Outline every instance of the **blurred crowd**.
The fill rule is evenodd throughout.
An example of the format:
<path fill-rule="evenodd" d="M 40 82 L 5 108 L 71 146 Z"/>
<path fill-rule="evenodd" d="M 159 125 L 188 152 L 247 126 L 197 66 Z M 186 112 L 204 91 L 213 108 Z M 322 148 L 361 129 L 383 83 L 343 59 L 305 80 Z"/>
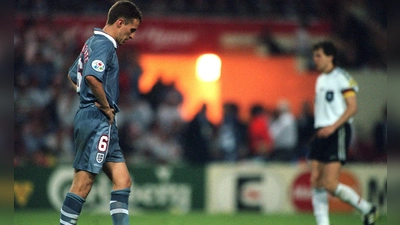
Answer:
<path fill-rule="evenodd" d="M 122 111 L 116 116 L 120 134 L 120 143 L 129 164 L 148 164 L 161 163 L 174 164 L 204 164 L 217 161 L 230 162 L 250 161 L 265 162 L 279 161 L 284 162 L 297 162 L 305 159 L 308 149 L 309 142 L 313 134 L 313 115 L 310 104 L 305 101 L 301 115 L 297 117 L 293 115 L 288 101 L 282 100 L 272 109 L 266 108 L 262 103 L 253 105 L 248 112 L 249 120 L 243 121 L 239 116 L 240 109 L 235 102 L 224 102 L 223 107 L 223 118 L 220 124 L 212 124 L 207 117 L 207 105 L 204 104 L 192 120 L 186 121 L 182 119 L 179 109 L 184 97 L 175 86 L 173 82 L 167 83 L 160 78 L 148 93 L 141 93 L 138 87 L 139 81 L 143 71 L 139 60 L 140 54 L 131 49 L 119 50 L 120 68 L 120 98 L 119 105 Z M 70 163 L 74 158 L 73 141 L 73 119 L 79 104 L 78 96 L 69 83 L 65 73 L 73 62 L 80 47 L 73 41 L 77 31 L 67 29 L 63 30 L 31 24 L 19 32 L 15 32 L 14 43 L 14 166 L 21 166 L 31 164 L 50 167 L 60 163 Z M 363 152 L 359 154 L 355 151 L 352 156 L 355 161 L 386 161 L 385 152 L 386 138 L 385 117 L 382 117 L 376 135 L 375 146 L 363 146 Z M 366 154 L 365 147 L 371 148 L 370 155 Z"/>
<path fill-rule="evenodd" d="M 259 33 L 259 43 L 265 46 L 267 52 L 274 55 L 291 54 L 295 54 L 301 59 L 304 64 L 305 69 L 311 69 L 313 65 L 310 46 L 312 46 L 312 30 L 311 26 L 312 22 L 320 20 L 328 22 L 331 26 L 331 32 L 328 37 L 333 40 L 338 48 L 338 64 L 344 68 L 365 69 L 386 69 L 387 65 L 387 22 L 386 5 L 385 1 L 365 0 L 350 0 L 328 1 L 311 0 L 307 1 L 281 1 L 291 3 L 296 2 L 297 4 L 306 3 L 303 7 L 298 7 L 296 11 L 290 11 L 288 16 L 282 16 L 287 20 L 291 18 L 295 20 L 299 25 L 294 35 L 295 43 L 292 47 L 288 49 L 281 45 L 274 32 L 268 29 Z"/>
<path fill-rule="evenodd" d="M 135 0 L 134 2 L 140 7 L 146 17 L 162 17 L 193 16 L 200 18 L 256 19 L 270 19 L 280 21 L 295 21 L 299 23 L 299 28 L 295 35 L 296 46 L 292 49 L 285 49 L 276 39 L 273 32 L 266 30 L 260 32 L 260 44 L 264 45 L 268 52 L 274 54 L 296 54 L 303 59 L 306 69 L 310 69 L 312 63 L 309 52 L 311 30 L 309 25 L 316 21 L 325 21 L 332 25 L 332 30 L 330 36 L 337 43 L 340 56 L 340 65 L 347 68 L 373 68 L 386 69 L 387 63 L 387 24 L 386 1 L 366 0 L 337 0 L 333 1 L 311 0 L 217 0 Z M 63 14 L 83 14 L 87 15 L 96 14 L 103 15 L 116 0 L 88 0 L 83 3 L 79 0 L 16 0 L 14 3 L 17 13 L 29 14 L 33 17 L 42 15 Z"/>
<path fill-rule="evenodd" d="M 305 103 L 301 114 L 296 117 L 291 111 L 290 102 L 282 99 L 274 109 L 267 108 L 262 104 L 254 104 L 248 113 L 250 117 L 248 121 L 241 120 L 238 106 L 233 102 L 226 102 L 223 106 L 223 118 L 220 124 L 212 124 L 206 117 L 207 105 L 203 105 L 192 121 L 184 121 L 179 113 L 179 107 L 184 97 L 175 87 L 174 83 L 167 83 L 159 79 L 149 93 L 140 93 L 138 85 L 143 70 L 139 62 L 140 53 L 131 50 L 118 52 L 121 67 L 120 88 L 120 112 L 117 117 L 120 136 L 120 144 L 126 156 L 128 163 L 135 164 L 148 163 L 189 164 L 203 164 L 216 161 L 238 162 L 246 160 L 264 162 L 274 161 L 297 162 L 304 159 L 308 151 L 309 142 L 313 134 L 313 115 L 309 103 Z M 66 79 L 66 73 L 81 48 L 75 38 L 79 30 L 37 26 L 33 20 L 25 24 L 23 29 L 15 30 L 14 37 L 14 166 L 33 164 L 49 167 L 59 163 L 70 163 L 73 159 L 73 119 L 79 104 L 78 96 Z M 386 25 L 379 13 L 380 1 L 339 1 L 375 6 L 377 15 L 371 14 L 376 20 L 369 20 L 360 8 L 352 8 L 351 3 L 345 12 L 337 14 L 336 8 L 322 7 L 326 12 L 320 12 L 321 4 L 332 4 L 337 1 L 319 1 L 315 0 L 295 1 L 291 0 L 281 1 L 276 0 L 222 1 L 192 0 L 148 1 L 137 0 L 136 3 L 146 12 L 153 14 L 199 13 L 203 15 L 215 14 L 222 15 L 247 15 L 260 16 L 270 13 L 280 14 L 278 16 L 296 15 L 295 9 L 300 10 L 303 17 L 318 17 L 322 13 L 333 20 L 344 20 L 345 26 L 335 27 L 337 39 L 346 41 L 339 42 L 342 49 L 346 49 L 345 59 L 349 66 L 360 66 L 365 65 L 380 67 L 385 64 L 384 52 L 385 48 L 379 40 Z M 60 0 L 56 1 L 40 0 L 35 1 L 17 0 L 15 4 L 17 12 L 53 13 L 68 12 L 77 13 L 104 12 L 114 0 L 86 1 L 84 5 L 78 0 Z M 356 161 L 386 161 L 386 111 L 381 121 L 376 121 L 376 131 L 371 145 L 361 147 L 370 149 L 369 154 L 352 152 L 350 156 Z M 362 38 L 357 35 L 356 27 L 361 32 Z M 361 8 L 370 11 L 371 7 Z"/>
<path fill-rule="evenodd" d="M 256 17 L 293 17 L 297 13 L 307 14 L 309 16 L 317 16 L 319 7 L 323 7 L 323 2 L 316 0 L 303 0 L 299 1 L 293 0 L 248 0 L 244 1 L 240 0 L 154 0 L 135 0 L 134 3 L 137 4 L 145 15 L 190 15 L 213 16 L 233 16 Z M 24 0 L 16 0 L 14 2 L 17 9 L 21 11 L 30 11 L 34 10 L 38 13 L 68 12 L 71 13 L 93 13 L 104 12 L 117 0 L 88 0 L 83 4 L 78 0 L 59 0 L 55 1 L 45 0 L 38 0 L 34 1 Z"/>

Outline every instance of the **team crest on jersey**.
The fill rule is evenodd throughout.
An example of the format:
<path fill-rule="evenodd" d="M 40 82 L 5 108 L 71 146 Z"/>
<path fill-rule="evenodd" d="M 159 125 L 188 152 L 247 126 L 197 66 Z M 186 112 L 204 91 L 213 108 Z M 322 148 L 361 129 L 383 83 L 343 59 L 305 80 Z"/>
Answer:
<path fill-rule="evenodd" d="M 95 71 L 99 72 L 103 72 L 105 69 L 105 64 L 100 60 L 94 60 L 92 63 L 92 67 Z"/>
<path fill-rule="evenodd" d="M 99 163 L 102 163 L 104 159 L 105 155 L 106 154 L 101 153 L 97 153 L 96 157 L 96 161 Z"/>
<path fill-rule="evenodd" d="M 326 94 L 326 99 L 329 103 L 330 102 L 333 100 L 334 96 L 334 92 L 332 91 L 327 91 Z"/>

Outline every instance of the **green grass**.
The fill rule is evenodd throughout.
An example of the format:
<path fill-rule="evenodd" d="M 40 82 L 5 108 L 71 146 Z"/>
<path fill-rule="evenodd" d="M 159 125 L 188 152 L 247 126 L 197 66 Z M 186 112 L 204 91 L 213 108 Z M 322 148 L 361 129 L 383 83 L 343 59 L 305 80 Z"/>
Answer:
<path fill-rule="evenodd" d="M 146 213 L 135 215 L 131 215 L 130 220 L 130 225 L 315 225 L 313 214 L 290 214 L 286 215 L 282 214 L 266 214 L 250 213 L 226 214 L 220 214 L 214 215 L 197 212 L 181 215 L 174 215 L 169 213 L 157 212 L 152 213 Z M 54 225 L 59 224 L 59 213 L 55 211 L 14 211 L 14 225 Z M 85 212 L 79 218 L 79 225 L 112 225 L 111 217 L 106 214 L 92 214 Z M 355 214 L 331 214 L 331 225 L 361 225 L 362 223 L 360 218 L 361 217 Z M 387 217 L 382 215 L 376 225 L 387 225 Z"/>

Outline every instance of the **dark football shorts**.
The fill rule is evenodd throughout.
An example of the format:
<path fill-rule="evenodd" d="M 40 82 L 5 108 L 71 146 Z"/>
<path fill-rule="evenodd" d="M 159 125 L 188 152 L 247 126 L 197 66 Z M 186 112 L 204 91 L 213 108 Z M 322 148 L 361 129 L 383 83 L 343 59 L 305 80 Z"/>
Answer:
<path fill-rule="evenodd" d="M 109 120 L 95 105 L 79 109 L 75 116 L 74 123 L 74 146 L 76 151 L 73 166 L 75 169 L 82 170 L 97 174 L 101 171 L 105 162 L 125 162 L 119 143 L 118 132 L 115 122 L 110 125 Z"/>
<path fill-rule="evenodd" d="M 311 143 L 310 153 L 309 151 L 308 159 L 315 160 L 326 163 L 338 161 L 345 165 L 350 144 L 351 136 L 351 128 L 350 124 L 346 123 L 346 124 L 337 129 L 334 133 L 327 138 L 320 138 L 316 137 Z"/>

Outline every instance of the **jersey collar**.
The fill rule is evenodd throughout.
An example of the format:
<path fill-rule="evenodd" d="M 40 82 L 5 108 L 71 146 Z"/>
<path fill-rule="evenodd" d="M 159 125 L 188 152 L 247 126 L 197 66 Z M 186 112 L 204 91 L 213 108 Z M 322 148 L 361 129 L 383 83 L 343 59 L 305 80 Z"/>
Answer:
<path fill-rule="evenodd" d="M 102 30 L 98 28 L 95 28 L 94 30 L 94 34 L 97 35 L 102 35 L 109 39 L 113 44 L 116 49 L 117 49 L 117 44 L 114 38 L 110 36 L 110 35 L 106 33 Z"/>
<path fill-rule="evenodd" d="M 329 75 L 334 73 L 334 70 L 335 72 L 338 67 L 335 66 L 332 70 L 326 73 L 324 73 L 322 74 Z"/>

